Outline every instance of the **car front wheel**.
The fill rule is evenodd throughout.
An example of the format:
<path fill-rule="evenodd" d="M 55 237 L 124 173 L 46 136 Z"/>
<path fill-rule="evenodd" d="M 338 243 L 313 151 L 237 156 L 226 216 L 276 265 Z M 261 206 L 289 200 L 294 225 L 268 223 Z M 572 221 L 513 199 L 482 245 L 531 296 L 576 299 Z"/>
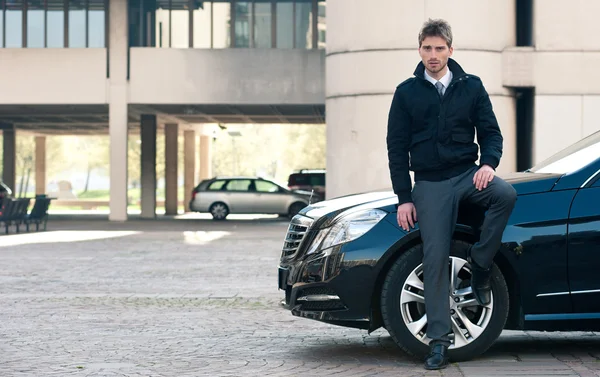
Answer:
<path fill-rule="evenodd" d="M 492 299 L 489 305 L 481 306 L 475 300 L 470 283 L 471 275 L 470 265 L 467 261 L 467 251 L 470 244 L 460 241 L 453 241 L 448 266 L 450 273 L 450 289 L 449 293 L 451 322 L 453 334 L 453 341 L 448 351 L 450 360 L 457 361 L 471 359 L 485 352 L 499 336 L 503 329 L 507 318 L 509 306 L 509 296 L 506 282 L 499 268 L 494 264 L 492 270 Z M 394 263 L 386 276 L 381 293 L 381 307 L 384 325 L 397 345 L 405 351 L 416 356 L 423 356 L 428 353 L 430 340 L 427 336 L 427 318 L 424 297 L 423 266 L 423 252 L 422 243 L 404 252 Z"/>

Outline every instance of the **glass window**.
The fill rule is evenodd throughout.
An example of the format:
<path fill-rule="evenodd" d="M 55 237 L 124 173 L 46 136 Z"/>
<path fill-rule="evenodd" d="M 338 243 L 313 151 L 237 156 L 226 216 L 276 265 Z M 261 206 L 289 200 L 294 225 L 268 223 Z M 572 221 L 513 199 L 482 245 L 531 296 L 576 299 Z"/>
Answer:
<path fill-rule="evenodd" d="M 4 17 L 0 17 L 0 47 L 4 47 Z M 0 5 L 1 4 L 4 2 L 0 1 Z"/>
<path fill-rule="evenodd" d="M 106 13 L 104 0 L 89 0 L 88 21 L 88 47 L 93 48 L 101 48 L 106 47 L 105 40 L 105 18 Z"/>
<path fill-rule="evenodd" d="M 228 191 L 249 191 L 249 188 L 252 182 L 251 180 L 232 180 L 227 184 L 226 189 Z"/>
<path fill-rule="evenodd" d="M 64 0 L 47 0 L 47 14 L 46 39 L 47 47 L 54 48 L 64 48 Z"/>
<path fill-rule="evenodd" d="M 22 12 L 23 4 L 22 0 L 11 0 L 6 3 L 5 21 L 6 23 L 6 47 L 11 48 L 19 48 L 23 47 L 23 14 Z"/>
<path fill-rule="evenodd" d="M 550 173 L 565 174 L 574 172 L 582 168 L 596 160 L 600 154 L 600 131 L 589 136 L 566 148 L 550 157 L 528 170 L 528 172 L 541 173 Z"/>
<path fill-rule="evenodd" d="M 277 17 L 276 34 L 277 48 L 293 48 L 293 14 L 294 4 L 290 1 L 285 2 L 278 2 L 276 5 L 276 19 Z"/>
<path fill-rule="evenodd" d="M 84 1 L 80 0 L 69 0 L 68 26 L 69 48 L 86 48 L 86 14 Z"/>
<path fill-rule="evenodd" d="M 209 185 L 208 190 L 213 191 L 217 191 L 222 189 L 226 181 L 216 181 L 214 182 Z"/>
<path fill-rule="evenodd" d="M 261 192 L 279 192 L 280 188 L 275 184 L 271 182 L 259 180 L 256 180 L 255 183 L 256 191 Z"/>
<path fill-rule="evenodd" d="M 162 47 L 166 48 L 170 47 L 170 34 L 169 36 L 170 28 L 170 23 L 169 0 L 157 0 L 157 7 L 155 15 L 156 35 L 156 47 Z"/>
<path fill-rule="evenodd" d="M 44 18 L 44 2 L 28 0 L 27 19 L 27 47 L 32 48 L 44 48 L 44 33 L 45 29 Z"/>
<path fill-rule="evenodd" d="M 212 24 L 213 28 L 213 48 L 226 48 L 230 47 L 230 33 L 231 11 L 230 3 L 218 2 L 213 2 L 213 20 Z"/>
<path fill-rule="evenodd" d="M 318 1 L 318 17 L 317 21 L 318 41 L 318 48 L 325 49 L 326 45 L 326 1 Z"/>
<path fill-rule="evenodd" d="M 249 2 L 239 1 L 235 3 L 235 47 L 250 47 L 250 35 L 251 13 L 251 5 Z"/>
<path fill-rule="evenodd" d="M 272 48 L 272 43 L 271 39 L 272 35 L 271 26 L 272 25 L 271 2 L 262 0 L 262 2 L 256 2 L 254 5 L 254 34 L 253 32 L 254 41 L 253 45 L 257 48 Z"/>
<path fill-rule="evenodd" d="M 189 0 L 171 0 L 171 15 L 170 19 L 171 31 L 171 47 L 176 48 L 189 48 L 189 12 L 188 8 Z"/>
<path fill-rule="evenodd" d="M 308 49 L 312 48 L 312 4 L 310 0 L 304 1 L 296 0 L 295 9 L 295 37 L 296 39 L 295 48 Z"/>
<path fill-rule="evenodd" d="M 193 35 L 193 47 L 198 48 L 211 48 L 211 12 L 212 4 L 209 2 L 200 2 L 197 9 L 194 9 L 193 14 L 193 28 L 194 26 Z"/>

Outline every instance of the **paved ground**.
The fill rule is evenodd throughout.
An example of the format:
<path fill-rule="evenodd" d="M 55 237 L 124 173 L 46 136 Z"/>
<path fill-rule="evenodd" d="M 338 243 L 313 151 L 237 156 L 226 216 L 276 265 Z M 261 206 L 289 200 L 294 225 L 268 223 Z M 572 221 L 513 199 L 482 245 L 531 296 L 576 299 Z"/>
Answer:
<path fill-rule="evenodd" d="M 524 375 L 547 376 L 600 376 L 600 339 L 593 333 L 570 333 L 558 334 L 506 332 L 489 352 L 480 359 L 453 365 L 442 372 L 425 372 L 420 362 L 401 353 L 382 329 L 370 335 L 363 331 L 332 326 L 294 317 L 277 305 L 282 295 L 276 288 L 276 269 L 287 222 L 271 218 L 257 221 L 228 221 L 220 224 L 207 220 L 135 221 L 119 224 L 96 220 L 69 220 L 51 221 L 48 232 L 0 236 L 0 376 L 319 376 L 507 376 Z"/>

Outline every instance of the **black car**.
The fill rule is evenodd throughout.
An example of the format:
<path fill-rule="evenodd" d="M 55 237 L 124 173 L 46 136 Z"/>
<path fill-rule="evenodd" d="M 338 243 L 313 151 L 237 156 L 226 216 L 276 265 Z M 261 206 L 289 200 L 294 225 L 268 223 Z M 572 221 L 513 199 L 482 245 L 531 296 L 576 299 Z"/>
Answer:
<path fill-rule="evenodd" d="M 452 320 L 454 336 L 448 355 L 454 360 L 470 359 L 487 350 L 504 329 L 545 330 L 549 331 L 600 330 L 600 131 L 584 139 L 529 170 L 501 176 L 515 187 L 518 194 L 517 202 L 503 236 L 502 246 L 494 261 L 493 272 L 492 302 L 484 307 L 477 305 L 470 284 L 471 271 L 466 256 L 467 247 L 477 241 L 485 209 L 462 203 L 448 267 L 450 271 Z M 398 200 L 392 192 L 373 192 L 331 199 L 306 207 L 290 221 L 279 265 L 279 288 L 285 291 L 284 305 L 293 315 L 339 325 L 373 331 L 384 326 L 399 347 L 414 355 L 424 355 L 428 352 L 427 319 L 425 311 L 422 260 L 423 254 L 418 225 L 408 233 L 397 225 L 395 206 Z"/>

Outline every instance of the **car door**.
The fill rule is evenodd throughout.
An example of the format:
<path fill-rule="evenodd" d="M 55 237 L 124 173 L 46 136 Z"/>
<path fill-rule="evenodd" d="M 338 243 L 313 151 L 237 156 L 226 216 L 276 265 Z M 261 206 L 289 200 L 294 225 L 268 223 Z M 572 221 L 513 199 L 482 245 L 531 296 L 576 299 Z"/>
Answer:
<path fill-rule="evenodd" d="M 251 191 L 251 185 L 253 181 L 250 179 L 232 179 L 225 185 L 224 190 L 225 195 L 229 204 L 230 213 L 254 213 L 254 207 L 255 195 L 253 191 Z"/>
<path fill-rule="evenodd" d="M 257 195 L 257 199 L 255 205 L 255 213 L 284 214 L 288 212 L 288 203 L 290 196 L 279 186 L 273 182 L 260 179 L 255 180 L 255 186 Z"/>
<path fill-rule="evenodd" d="M 574 313 L 600 313 L 600 179 L 591 186 L 580 189 L 574 199 L 571 209 L 569 220 L 568 263 L 570 287 Z"/>

